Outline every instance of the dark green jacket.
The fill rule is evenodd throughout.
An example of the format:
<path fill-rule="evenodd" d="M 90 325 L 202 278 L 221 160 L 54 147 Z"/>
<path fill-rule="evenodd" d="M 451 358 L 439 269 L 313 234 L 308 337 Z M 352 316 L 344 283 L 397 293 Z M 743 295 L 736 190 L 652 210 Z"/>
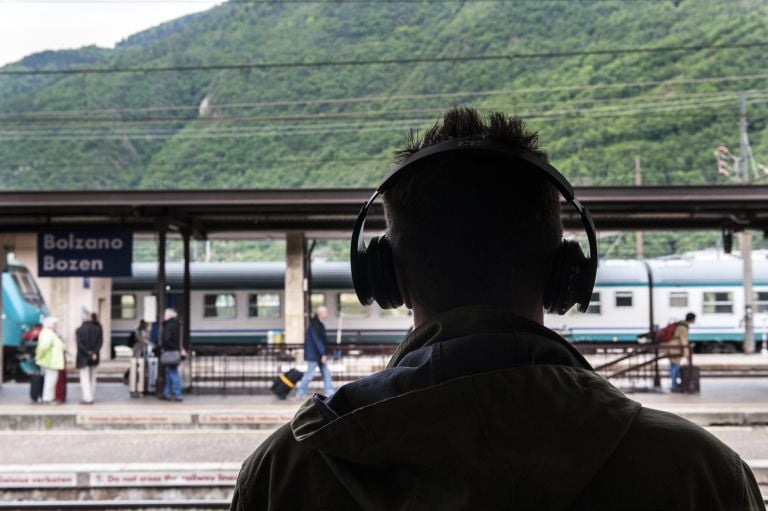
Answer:
<path fill-rule="evenodd" d="M 530 510 L 740 510 L 765 509 L 752 473 L 736 453 L 701 428 L 675 415 L 645 408 L 626 397 L 598 375 L 570 345 L 544 327 L 494 309 L 471 307 L 451 311 L 413 332 L 398 349 L 388 369 L 343 387 L 329 400 L 316 395 L 302 406 L 291 423 L 280 428 L 244 463 L 233 498 L 231 510 L 374 510 L 381 511 L 525 509 Z"/>

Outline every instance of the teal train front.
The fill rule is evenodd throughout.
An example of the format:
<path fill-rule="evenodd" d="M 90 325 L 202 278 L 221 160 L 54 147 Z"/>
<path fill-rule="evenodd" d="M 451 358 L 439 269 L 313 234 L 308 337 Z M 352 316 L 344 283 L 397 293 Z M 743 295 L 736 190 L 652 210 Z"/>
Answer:
<path fill-rule="evenodd" d="M 38 334 L 41 328 L 42 318 L 49 314 L 45 302 L 34 278 L 26 267 L 16 262 L 9 262 L 2 276 L 3 310 L 2 330 L 3 348 L 3 374 L 5 379 L 16 379 L 22 371 L 28 373 L 34 366 L 32 357 Z"/>

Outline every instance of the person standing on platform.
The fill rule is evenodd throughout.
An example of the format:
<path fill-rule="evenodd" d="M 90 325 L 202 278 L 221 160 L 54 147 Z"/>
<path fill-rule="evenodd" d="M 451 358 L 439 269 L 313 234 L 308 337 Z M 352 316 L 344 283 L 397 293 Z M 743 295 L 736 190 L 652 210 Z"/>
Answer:
<path fill-rule="evenodd" d="M 100 353 L 103 343 L 103 330 L 98 321 L 98 317 L 87 309 L 83 307 L 82 312 L 83 324 L 75 331 L 77 348 L 76 363 L 79 373 L 81 392 L 81 404 L 93 404 L 95 397 L 97 373 L 97 368 L 100 362 Z"/>
<path fill-rule="evenodd" d="M 586 312 L 591 302 L 598 264 L 597 233 L 591 217 L 564 176 L 549 164 L 536 134 L 520 119 L 496 111 L 483 115 L 471 108 L 452 108 L 421 136 L 412 135 L 396 155 L 398 160 L 360 211 L 351 235 L 350 264 L 353 286 L 361 304 L 393 309 L 403 305 L 413 310 L 415 329 L 401 342 L 384 370 L 341 386 L 334 395 L 305 401 L 292 419 L 261 443 L 241 468 L 230 509 L 234 511 L 267 510 L 547 510 L 551 511 L 664 510 L 764 511 L 763 497 L 748 464 L 715 436 L 687 420 L 667 412 L 647 408 L 630 399 L 593 369 L 577 348 L 544 325 L 544 313 Z M 578 219 L 590 249 L 586 255 L 577 241 L 563 238 L 561 195 L 570 219 Z M 366 237 L 363 224 L 381 194 L 386 223 L 385 235 Z"/>
<path fill-rule="evenodd" d="M 303 399 L 306 395 L 308 387 L 314 376 L 315 370 L 319 367 L 323 380 L 324 386 L 324 390 L 326 397 L 331 396 L 334 392 L 329 368 L 327 364 L 327 357 L 326 353 L 327 341 L 327 335 L 324 322 L 327 317 L 327 308 L 324 306 L 317 306 L 314 316 L 310 320 L 305 336 L 304 347 L 304 358 L 307 363 L 307 369 L 298 385 L 296 395 L 297 399 Z"/>
<path fill-rule="evenodd" d="M 685 321 L 679 322 L 676 327 L 673 336 L 669 342 L 664 346 L 669 358 L 670 366 L 670 375 L 671 385 L 670 390 L 673 392 L 683 392 L 684 390 L 680 383 L 682 359 L 687 357 L 689 348 L 689 326 L 695 322 L 696 316 L 693 312 L 686 313 Z"/>
<path fill-rule="evenodd" d="M 130 396 L 136 398 L 143 395 L 144 388 L 146 357 L 150 348 L 150 335 L 148 329 L 148 323 L 142 319 L 137 328 L 132 335 L 132 345 L 131 347 L 133 351 L 129 369 L 129 390 Z"/>
<path fill-rule="evenodd" d="M 164 368 L 164 392 L 162 398 L 168 400 L 183 401 L 181 383 L 179 375 L 179 365 L 186 352 L 181 344 L 181 338 L 180 325 L 177 313 L 173 308 L 167 308 L 164 313 L 164 318 L 161 342 L 161 357 L 160 362 Z"/>
<path fill-rule="evenodd" d="M 65 368 L 65 347 L 64 343 L 57 333 L 58 327 L 58 318 L 49 316 L 43 319 L 43 326 L 38 337 L 35 355 L 37 365 L 44 369 L 44 378 L 42 399 L 44 403 L 50 404 L 55 403 L 55 391 L 60 371 Z"/>

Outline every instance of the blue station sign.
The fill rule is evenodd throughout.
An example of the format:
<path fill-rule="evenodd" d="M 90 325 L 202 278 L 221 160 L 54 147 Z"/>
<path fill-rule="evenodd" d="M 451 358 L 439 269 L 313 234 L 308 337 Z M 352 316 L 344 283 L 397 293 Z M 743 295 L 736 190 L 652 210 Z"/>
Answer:
<path fill-rule="evenodd" d="M 42 277 L 97 277 L 130 276 L 132 259 L 132 232 L 127 230 L 47 230 L 38 232 L 38 275 Z"/>

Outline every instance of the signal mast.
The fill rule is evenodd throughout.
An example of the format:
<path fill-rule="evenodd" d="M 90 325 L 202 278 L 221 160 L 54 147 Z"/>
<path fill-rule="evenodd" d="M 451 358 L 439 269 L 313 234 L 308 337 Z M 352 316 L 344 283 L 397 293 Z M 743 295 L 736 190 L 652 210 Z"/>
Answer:
<path fill-rule="evenodd" d="M 756 163 L 748 137 L 748 126 L 746 114 L 746 95 L 741 93 L 739 104 L 739 120 L 740 148 L 738 156 L 732 154 L 726 146 L 722 145 L 717 148 L 714 153 L 717 164 L 718 175 L 728 178 L 737 184 L 749 185 L 754 181 L 768 177 L 768 170 L 765 165 Z M 754 304 L 752 258 L 752 234 L 750 230 L 746 229 L 739 232 L 740 240 L 740 248 L 743 264 L 744 293 L 745 305 L 743 324 L 744 324 L 744 341 L 743 348 L 745 353 L 754 353 L 755 349 L 754 324 Z M 730 239 L 732 235 L 731 229 L 724 229 L 723 233 L 724 239 Z"/>

